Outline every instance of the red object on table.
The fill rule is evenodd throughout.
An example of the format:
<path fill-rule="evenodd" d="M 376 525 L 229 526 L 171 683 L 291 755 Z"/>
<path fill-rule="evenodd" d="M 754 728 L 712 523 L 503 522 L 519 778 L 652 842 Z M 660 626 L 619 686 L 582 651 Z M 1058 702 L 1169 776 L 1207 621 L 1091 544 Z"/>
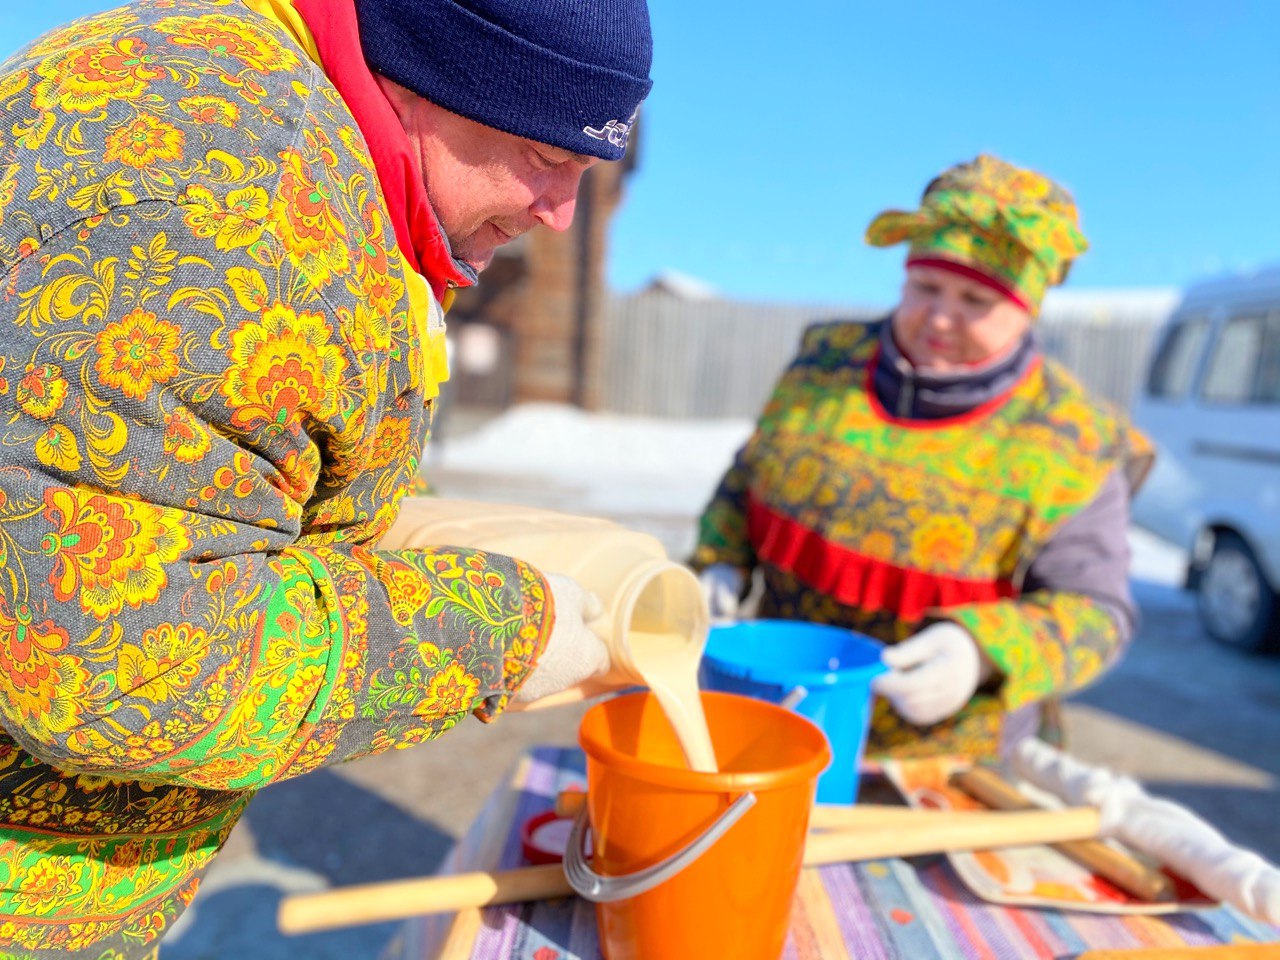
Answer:
<path fill-rule="evenodd" d="M 523 856 L 526 862 L 532 865 L 542 865 L 563 862 L 563 841 L 567 839 L 567 826 L 572 823 L 572 819 L 561 817 L 552 810 L 527 819 L 522 827 L 520 836 Z M 558 821 L 566 825 L 565 837 L 558 836 L 547 838 L 545 828 Z"/>

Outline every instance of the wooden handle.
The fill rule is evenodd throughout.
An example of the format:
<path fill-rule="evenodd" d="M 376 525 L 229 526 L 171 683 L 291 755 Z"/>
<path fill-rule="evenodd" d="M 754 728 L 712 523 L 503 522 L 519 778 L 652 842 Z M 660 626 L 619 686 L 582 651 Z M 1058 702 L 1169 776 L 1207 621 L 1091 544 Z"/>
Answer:
<path fill-rule="evenodd" d="M 281 902 L 278 923 L 283 932 L 293 934 L 499 904 L 560 897 L 571 893 L 559 864 L 490 873 L 482 872 L 374 884 L 287 897 Z M 1094 807 L 1063 810 L 1038 810 L 1003 813 L 968 812 L 943 815 L 925 811 L 910 811 L 925 820 L 902 831 L 847 829 L 809 834 L 803 863 L 808 866 L 880 858 L 1062 841 L 1097 836 L 1101 817 Z"/>
<path fill-rule="evenodd" d="M 1088 951 L 1079 955 L 1078 960 L 1280 960 L 1280 943 L 1266 944 L 1244 944 L 1173 948 L 1165 947 Z"/>
<path fill-rule="evenodd" d="M 1134 897 L 1151 902 L 1170 902 L 1177 899 L 1175 884 L 1165 874 L 1098 840 L 1079 840 L 1052 844 L 1057 850 Z M 990 768 L 976 767 L 953 775 L 950 781 L 966 793 L 990 807 L 1000 810 L 1032 810 L 1040 808 Z"/>
<path fill-rule="evenodd" d="M 1100 828 L 1100 814 L 1094 807 L 1059 810 L 1019 811 L 990 815 L 979 812 L 944 814 L 936 817 L 926 813 L 923 821 L 903 831 L 866 830 L 834 830 L 809 834 L 804 861 L 807 866 L 933 853 L 978 850 L 1043 843 L 1054 843 L 1096 837 Z"/>
<path fill-rule="evenodd" d="M 986 811 L 960 811 L 914 808 L 901 805 L 860 804 L 852 805 L 831 805 L 817 804 L 812 809 L 809 824 L 810 831 L 835 830 L 865 830 L 885 828 L 898 828 L 913 829 L 927 822 L 964 824 L 979 829 L 1002 814 Z M 587 794 L 579 789 L 561 792 L 556 798 L 555 811 L 559 817 L 573 818 L 585 806 Z"/>
<path fill-rule="evenodd" d="M 288 896 L 281 901 L 278 916 L 278 929 L 287 934 L 299 934 L 331 929 L 500 904 L 556 898 L 573 894 L 559 863 L 497 872 L 477 872 L 346 887 L 318 893 Z"/>
<path fill-rule="evenodd" d="M 943 811 L 922 811 L 899 805 L 858 804 L 842 806 L 834 805 L 814 805 L 809 822 L 809 829 L 833 829 L 864 828 L 914 823 L 924 816 L 935 815 Z M 580 790 L 568 790 L 557 795 L 554 809 L 559 817 L 574 818 L 586 803 L 587 794 Z"/>

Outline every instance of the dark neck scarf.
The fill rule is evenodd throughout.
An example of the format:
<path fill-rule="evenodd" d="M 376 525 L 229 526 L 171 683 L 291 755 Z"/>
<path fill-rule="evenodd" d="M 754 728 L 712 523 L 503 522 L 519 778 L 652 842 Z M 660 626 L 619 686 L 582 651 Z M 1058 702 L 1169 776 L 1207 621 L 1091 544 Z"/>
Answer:
<path fill-rule="evenodd" d="M 905 419 L 933 420 L 963 415 L 1003 395 L 1021 380 L 1038 357 L 1039 349 L 1033 332 L 1029 330 L 1013 349 L 994 360 L 960 371 L 943 374 L 917 370 L 903 354 L 893 339 L 891 318 L 883 323 L 880 342 L 880 359 L 875 368 L 874 390 L 886 412 Z"/>

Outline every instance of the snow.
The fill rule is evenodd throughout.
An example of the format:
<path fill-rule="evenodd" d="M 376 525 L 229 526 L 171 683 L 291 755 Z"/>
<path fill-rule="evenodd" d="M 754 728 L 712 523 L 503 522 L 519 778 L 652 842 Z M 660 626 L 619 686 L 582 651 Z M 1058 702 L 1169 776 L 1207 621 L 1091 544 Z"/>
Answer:
<path fill-rule="evenodd" d="M 695 516 L 701 511 L 736 452 L 749 436 L 753 425 L 749 419 L 694 421 L 587 413 L 576 408 L 549 404 L 529 404 L 512 408 L 474 433 L 443 442 L 438 463 L 446 470 L 483 475 L 520 476 L 581 492 L 582 512 Z"/>
<path fill-rule="evenodd" d="M 720 295 L 714 286 L 698 278 L 672 270 L 667 270 L 656 275 L 646 289 L 652 292 L 661 291 L 685 300 L 696 301 L 706 301 L 720 299 Z"/>
<path fill-rule="evenodd" d="M 1132 552 L 1130 571 L 1133 579 L 1168 587 L 1180 588 L 1184 583 L 1188 559 L 1186 551 L 1146 530 L 1133 525 L 1129 531 L 1129 541 Z"/>

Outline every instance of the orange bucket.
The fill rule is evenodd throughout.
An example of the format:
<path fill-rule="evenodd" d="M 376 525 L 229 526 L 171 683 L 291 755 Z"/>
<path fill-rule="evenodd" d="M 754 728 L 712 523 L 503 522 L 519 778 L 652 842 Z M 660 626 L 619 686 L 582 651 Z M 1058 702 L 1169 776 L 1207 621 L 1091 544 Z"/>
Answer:
<path fill-rule="evenodd" d="M 566 857 L 566 874 L 578 893 L 597 902 L 601 947 L 607 960 L 687 960 L 694 957 L 723 957 L 738 960 L 777 960 L 783 951 L 818 777 L 831 760 L 823 732 L 805 718 L 769 703 L 732 694 L 702 693 L 702 699 L 720 767 L 718 774 L 690 771 L 674 734 L 655 697 L 643 691 L 600 703 L 583 717 L 578 738 L 587 756 L 588 808 L 593 851 L 589 864 L 585 854 L 587 826 L 584 816 L 577 821 Z"/>

